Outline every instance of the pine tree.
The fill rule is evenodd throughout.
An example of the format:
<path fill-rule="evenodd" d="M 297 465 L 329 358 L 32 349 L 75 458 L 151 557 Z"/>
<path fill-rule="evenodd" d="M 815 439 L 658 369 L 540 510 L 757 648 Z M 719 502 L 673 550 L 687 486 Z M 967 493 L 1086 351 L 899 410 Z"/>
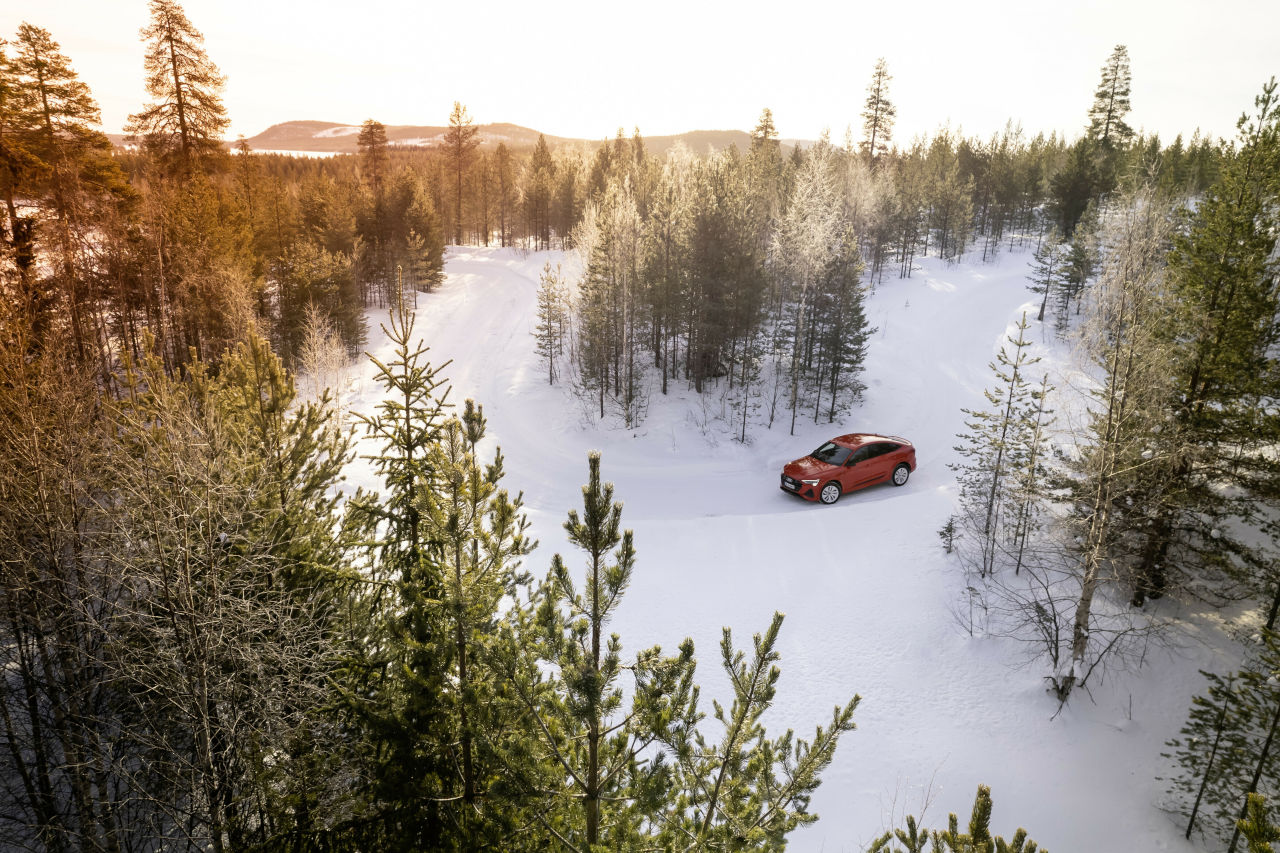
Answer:
<path fill-rule="evenodd" d="M 784 849 L 787 835 L 799 826 L 814 823 L 818 816 L 808 812 L 808 803 L 843 734 L 854 729 L 852 715 L 861 699 L 856 694 L 846 705 L 834 707 L 828 727 L 817 726 L 812 742 L 795 738 L 791 730 L 771 740 L 760 720 L 773 703 L 780 673 L 776 643 L 784 616 L 776 612 L 766 633 L 754 635 L 749 660 L 745 652 L 734 648 L 731 630 L 722 630 L 721 663 L 735 691 L 732 704 L 713 703 L 718 744 L 691 726 L 703 717 L 697 710 L 698 691 L 689 678 L 681 681 L 663 721 L 671 719 L 663 738 L 680 772 L 680 796 L 666 805 L 660 839 L 666 848 L 676 844 L 711 850 Z M 687 653 L 693 650 L 686 640 Z"/>
<path fill-rule="evenodd" d="M 1248 853 L 1274 853 L 1273 841 L 1280 841 L 1280 827 L 1271 822 L 1265 798 L 1259 794 L 1252 793 L 1247 797 L 1246 816 L 1237 822 L 1238 828 L 1248 843 Z"/>
<path fill-rule="evenodd" d="M 1081 138 L 1069 150 L 1066 162 L 1055 172 L 1050 180 L 1053 210 L 1061 233 L 1065 239 L 1071 240 L 1076 228 L 1090 202 L 1096 197 L 1100 180 L 1098 166 L 1095 161 L 1092 144 L 1088 138 Z"/>
<path fill-rule="evenodd" d="M 1090 284 L 1096 276 L 1101 259 L 1101 248 L 1099 244 L 1099 226 L 1096 208 L 1090 205 L 1083 214 L 1067 247 L 1063 279 L 1060 283 L 1055 313 L 1055 333 L 1060 337 L 1064 337 L 1070 327 L 1073 316 L 1079 315 L 1084 296 Z"/>
<path fill-rule="evenodd" d="M 1128 53 L 1125 46 L 1118 44 L 1102 69 L 1101 78 L 1089 115 L 1087 135 L 1081 142 L 1089 146 L 1094 160 L 1096 180 L 1090 193 L 1104 196 L 1115 189 L 1119 181 L 1119 171 L 1124 152 L 1134 137 L 1134 131 L 1123 120 L 1130 110 L 1130 93 L 1131 79 Z"/>
<path fill-rule="evenodd" d="M 15 56 L 6 70 L 4 132 L 5 160 L 9 166 L 7 200 L 11 235 L 19 270 L 21 294 L 37 340 L 43 340 L 56 312 L 66 319 L 77 359 L 85 362 L 94 343 L 104 377 L 109 369 L 105 337 L 99 329 L 92 295 L 86 292 L 86 274 L 76 245 L 85 226 L 85 214 L 100 204 L 99 197 L 113 191 L 123 196 L 123 176 L 111 158 L 109 141 L 96 129 L 100 113 L 87 85 L 79 80 L 70 62 L 47 31 L 24 23 L 18 28 Z M 47 207 L 53 232 L 47 240 L 54 281 L 45 289 L 36 284 L 34 258 L 38 241 L 36 217 L 20 216 L 14 201 L 20 179 L 27 199 Z"/>
<path fill-rule="evenodd" d="M 369 118 L 363 124 L 357 140 L 361 178 L 365 191 L 361 196 L 362 203 L 356 217 L 358 234 L 364 239 L 359 266 L 364 305 L 371 303 L 369 288 L 374 287 L 383 304 L 394 305 L 394 300 L 387 298 L 394 283 L 394 251 L 392 234 L 393 222 L 388 200 L 389 185 L 387 141 L 384 125 Z"/>
<path fill-rule="evenodd" d="M 499 245 L 504 248 L 511 245 L 510 228 L 516 200 L 515 168 L 514 159 L 505 142 L 499 141 L 494 153 L 494 175 L 496 183 L 497 203 L 499 222 Z"/>
<path fill-rule="evenodd" d="M 862 114 L 864 134 L 861 149 L 863 156 L 874 162 L 889 149 L 896 112 L 896 107 L 888 100 L 888 84 L 892 79 L 887 70 L 887 65 L 883 57 L 877 60 L 867 91 L 867 97 Z"/>
<path fill-rule="evenodd" d="M 556 177 L 556 167 L 544 135 L 540 134 L 525 171 L 524 190 L 525 216 L 534 240 L 534 249 L 550 248 L 551 232 L 551 209 Z"/>
<path fill-rule="evenodd" d="M 1205 693 L 1194 696 L 1188 716 L 1177 737 L 1166 744 L 1173 751 L 1163 756 L 1174 761 L 1178 769 L 1178 775 L 1168 780 L 1181 814 L 1187 818 L 1185 836 L 1189 839 L 1197 826 L 1215 835 L 1223 835 L 1230 825 L 1230 808 L 1234 808 L 1233 784 L 1249 754 L 1248 733 L 1254 725 L 1253 706 L 1245 701 L 1240 681 L 1235 674 L 1225 677 L 1202 671 L 1209 683 Z M 1223 813 L 1224 797 L 1229 811 Z"/>
<path fill-rule="evenodd" d="M 365 604 L 375 625 L 369 645 L 353 664 L 357 674 L 349 709 L 368 733 L 375 764 L 371 807 L 378 827 L 375 847 L 409 850 L 439 847 L 445 843 L 447 821 L 444 800 L 455 767 L 446 747 L 451 736 L 448 715 L 438 699 L 445 693 L 450 642 L 441 627 L 439 604 L 445 593 L 440 538 L 431 526 L 427 508 L 435 478 L 431 456 L 440 439 L 448 390 L 440 391 L 445 364 L 433 365 L 425 360 L 427 348 L 413 338 L 414 316 L 400 297 L 383 329 L 395 349 L 393 358 L 384 364 L 371 356 L 378 381 L 388 394 L 373 416 L 360 416 L 370 437 L 382 444 L 379 452 L 370 457 L 387 490 L 384 497 L 357 492 L 351 507 L 352 519 L 370 540 L 371 583 Z"/>
<path fill-rule="evenodd" d="M 907 816 L 904 821 L 906 828 L 897 828 L 885 833 L 868 848 L 869 853 L 968 853 L 1048 853 L 1027 837 L 1026 831 L 1020 828 L 1007 843 L 1001 836 L 991 836 L 990 821 L 993 806 L 989 787 L 980 784 L 966 833 L 960 831 L 958 817 L 953 813 L 949 815 L 948 826 L 945 830 L 928 830 L 921 827 L 914 816 Z"/>
<path fill-rule="evenodd" d="M 1090 123 L 1088 129 L 1089 138 L 1107 150 L 1121 149 L 1133 138 L 1134 130 L 1123 120 L 1130 110 L 1131 76 L 1127 46 L 1117 45 L 1101 71 L 1101 79 L 1089 112 Z"/>
<path fill-rule="evenodd" d="M 1042 301 L 1036 318 L 1037 322 L 1043 322 L 1050 295 L 1060 289 L 1065 279 L 1066 254 L 1067 250 L 1055 227 L 1051 229 L 1033 255 L 1032 269 L 1029 288 L 1033 293 L 1042 294 Z"/>
<path fill-rule="evenodd" d="M 1187 837 L 1196 828 L 1222 842 L 1229 840 L 1228 851 L 1236 849 L 1242 825 L 1249 815 L 1249 800 L 1257 793 L 1274 791 L 1280 782 L 1280 695 L 1275 674 L 1280 670 L 1280 647 L 1274 634 L 1265 630 L 1240 670 L 1226 678 L 1205 673 L 1209 681 L 1207 696 L 1196 696 L 1179 738 L 1169 741 L 1179 773 L 1169 782 L 1181 811 L 1188 816 Z"/>
<path fill-rule="evenodd" d="M 1222 581 L 1222 572 L 1248 577 L 1246 566 L 1252 561 L 1225 521 L 1243 511 L 1221 488 L 1223 480 L 1254 480 L 1241 469 L 1258 470 L 1264 483 L 1270 480 L 1271 462 L 1260 462 L 1251 450 L 1242 461 L 1239 451 L 1276 429 L 1257 401 L 1270 396 L 1276 311 L 1280 308 L 1275 282 L 1276 200 L 1280 195 L 1280 116 L 1274 79 L 1256 100 L 1257 113 L 1252 122 L 1240 118 L 1241 147 L 1197 206 L 1187 231 L 1176 236 L 1168 261 L 1175 320 L 1168 325 L 1168 345 L 1173 347 L 1176 382 L 1168 405 L 1175 417 L 1159 437 L 1160 488 L 1147 496 L 1146 538 L 1136 571 L 1134 604 L 1186 582 Z M 1275 597 L 1276 586 L 1261 577 L 1254 590 L 1262 596 Z"/>
<path fill-rule="evenodd" d="M 221 152 L 222 135 L 229 123 L 220 95 L 226 80 L 204 51 L 202 34 L 194 28 L 180 5 L 172 0 L 149 0 L 151 23 L 140 33 L 148 45 L 145 57 L 146 84 L 148 93 L 157 100 L 129 118 L 128 130 L 165 157 L 176 157 L 179 171 L 185 172 Z"/>
<path fill-rule="evenodd" d="M 686 696 L 692 668 L 692 645 L 686 641 L 677 657 L 664 659 L 657 648 L 640 653 L 633 666 L 623 667 L 621 638 L 604 633 L 631 579 L 636 554 L 631 531 L 621 529 L 622 503 L 613 501 L 613 486 L 601 481 L 599 453 L 589 454 L 589 483 L 583 487 L 583 514 L 572 509 L 564 526 L 571 542 L 585 553 L 587 566 L 581 586 L 574 583 L 560 554 L 553 556 L 551 569 L 532 602 L 533 608 L 507 639 L 507 674 L 530 715 L 530 729 L 536 733 L 537 770 L 519 784 L 534 789 L 539 803 L 532 816 L 548 834 L 572 849 L 592 849 L 596 845 L 628 850 L 637 839 L 644 814 L 662 807 L 660 792 L 669 790 L 670 776 L 664 763 L 645 754 L 659 740 L 655 724 L 676 722 L 669 717 L 682 711 L 663 699 L 683 682 Z M 623 692 L 617 682 L 627 668 L 637 679 L 630 710 L 623 714 Z M 534 648 L 538 659 L 530 660 L 519 650 Z"/>
<path fill-rule="evenodd" d="M 463 208 L 463 179 L 473 154 L 480 142 L 478 137 L 479 128 L 473 125 L 471 119 L 460 102 L 455 101 L 449 120 L 449 126 L 444 135 L 444 145 L 454 176 L 454 243 L 461 246 L 463 242 L 462 226 Z"/>
<path fill-rule="evenodd" d="M 381 198 L 388 176 L 388 143 L 385 126 L 374 119 L 367 119 L 362 125 L 357 141 L 358 154 L 362 178 L 370 186 L 376 197 Z"/>
<path fill-rule="evenodd" d="M 458 800 L 448 811 L 467 847 L 503 842 L 517 818 L 510 814 L 515 804 L 491 795 L 491 788 L 501 780 L 502 763 L 493 743 L 522 724 L 493 663 L 502 598 L 517 599 L 518 589 L 529 581 L 519 570 L 521 561 L 536 544 L 528 538 L 521 496 L 511 497 L 497 486 L 503 475 L 503 458 L 499 448 L 491 464 L 481 467 L 477 449 L 487 427 L 482 408 L 467 399 L 461 416 L 445 420 L 440 437 L 428 459 L 434 483 L 428 501 L 428 529 L 437 546 L 443 574 L 439 607 L 447 648 L 446 676 L 439 700 L 448 707 L 451 742 L 456 744 L 455 769 L 446 786 Z"/>

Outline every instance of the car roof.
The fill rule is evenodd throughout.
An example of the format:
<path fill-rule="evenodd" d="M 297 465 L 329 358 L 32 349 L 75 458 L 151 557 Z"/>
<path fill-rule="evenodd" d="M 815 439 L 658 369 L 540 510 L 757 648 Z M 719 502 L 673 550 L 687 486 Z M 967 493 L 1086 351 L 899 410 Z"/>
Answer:
<path fill-rule="evenodd" d="M 911 442 L 904 438 L 893 436 L 885 436 L 877 434 L 861 433 L 851 433 L 834 438 L 831 442 L 850 448 L 856 448 L 866 444 L 883 441 L 890 441 L 909 446 Z"/>

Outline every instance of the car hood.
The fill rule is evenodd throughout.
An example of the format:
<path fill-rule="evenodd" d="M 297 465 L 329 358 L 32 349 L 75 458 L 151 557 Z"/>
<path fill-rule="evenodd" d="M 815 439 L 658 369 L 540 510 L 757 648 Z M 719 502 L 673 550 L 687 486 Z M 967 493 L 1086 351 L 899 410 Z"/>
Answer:
<path fill-rule="evenodd" d="M 784 468 L 784 474 L 798 480 L 820 478 L 829 474 L 837 467 L 808 456 L 788 463 Z"/>

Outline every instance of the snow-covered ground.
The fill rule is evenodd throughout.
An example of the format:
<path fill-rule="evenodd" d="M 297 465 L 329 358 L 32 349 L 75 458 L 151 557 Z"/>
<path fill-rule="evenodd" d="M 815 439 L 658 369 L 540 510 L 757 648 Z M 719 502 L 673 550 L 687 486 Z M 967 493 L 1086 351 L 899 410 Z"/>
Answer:
<path fill-rule="evenodd" d="M 952 510 L 956 493 L 950 462 L 964 407 L 982 407 L 989 365 L 1013 322 L 1034 303 L 1025 288 L 1027 252 L 949 266 L 928 258 L 910 280 L 887 279 L 869 300 L 870 321 L 877 327 L 866 366 L 864 401 L 835 426 L 802 419 L 792 437 L 786 423 L 751 427 L 749 445 L 739 445 L 678 382 L 666 398 L 653 388 L 647 418 L 637 430 L 592 424 L 563 383 L 551 387 L 534 352 L 535 296 L 543 263 L 563 261 L 561 254 L 450 247 L 444 286 L 420 298 L 416 324 L 434 365 L 450 359 L 451 401 L 473 397 L 485 407 L 491 442 L 502 446 L 510 491 L 522 490 L 539 547 L 527 564 L 540 577 L 558 550 L 575 569 L 582 563 L 560 528 L 568 509 L 580 506 L 588 449 L 602 450 L 602 471 L 624 504 L 624 525 L 634 529 L 639 563 L 614 625 L 629 654 L 657 643 L 672 651 L 686 635 L 696 641 L 704 702 L 732 698 L 718 664 L 721 626 L 731 626 L 741 647 L 779 610 L 787 614 L 780 641 L 782 675 L 775 709 L 766 721 L 775 736 L 788 726 L 805 738 L 856 692 L 864 698 L 812 805 L 822 819 L 792 835 L 793 851 L 859 851 L 902 814 L 926 812 L 927 825 L 942 826 L 952 810 L 965 822 L 979 783 L 992 786 L 994 831 L 1008 837 L 1019 824 L 1050 851 L 1195 850 L 1159 805 L 1164 798 L 1162 746 L 1181 726 L 1192 694 L 1203 688 L 1197 668 L 1224 669 L 1211 646 L 1189 643 L 1178 656 L 1153 651 L 1140 673 L 1114 673 L 1060 713 L 1044 687 L 1044 663 L 1026 664 L 1026 649 L 1010 641 L 969 637 L 953 614 L 964 586 L 962 573 L 943 552 L 936 533 Z M 906 436 L 917 446 L 919 468 L 905 487 L 879 486 L 845 496 L 833 508 L 801 501 L 778 490 L 779 468 L 834 435 L 861 430 Z M 352 407 L 370 412 L 380 396 L 368 364 L 360 368 Z M 373 314 L 369 349 L 382 359 L 390 353 Z M 348 484 L 378 488 L 366 465 L 354 464 Z M 1042 351 L 1051 336 L 1034 323 L 1029 333 Z"/>

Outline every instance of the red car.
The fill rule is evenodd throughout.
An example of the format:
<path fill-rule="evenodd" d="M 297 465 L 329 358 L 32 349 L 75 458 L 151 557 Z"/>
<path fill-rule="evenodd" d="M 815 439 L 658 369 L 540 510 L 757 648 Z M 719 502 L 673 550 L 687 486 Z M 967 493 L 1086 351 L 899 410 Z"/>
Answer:
<path fill-rule="evenodd" d="M 915 447 L 905 438 L 867 434 L 848 434 L 830 440 L 807 456 L 786 464 L 781 475 L 781 489 L 811 501 L 818 500 L 825 504 L 834 504 L 844 493 L 889 480 L 896 486 L 903 486 L 916 466 Z"/>

